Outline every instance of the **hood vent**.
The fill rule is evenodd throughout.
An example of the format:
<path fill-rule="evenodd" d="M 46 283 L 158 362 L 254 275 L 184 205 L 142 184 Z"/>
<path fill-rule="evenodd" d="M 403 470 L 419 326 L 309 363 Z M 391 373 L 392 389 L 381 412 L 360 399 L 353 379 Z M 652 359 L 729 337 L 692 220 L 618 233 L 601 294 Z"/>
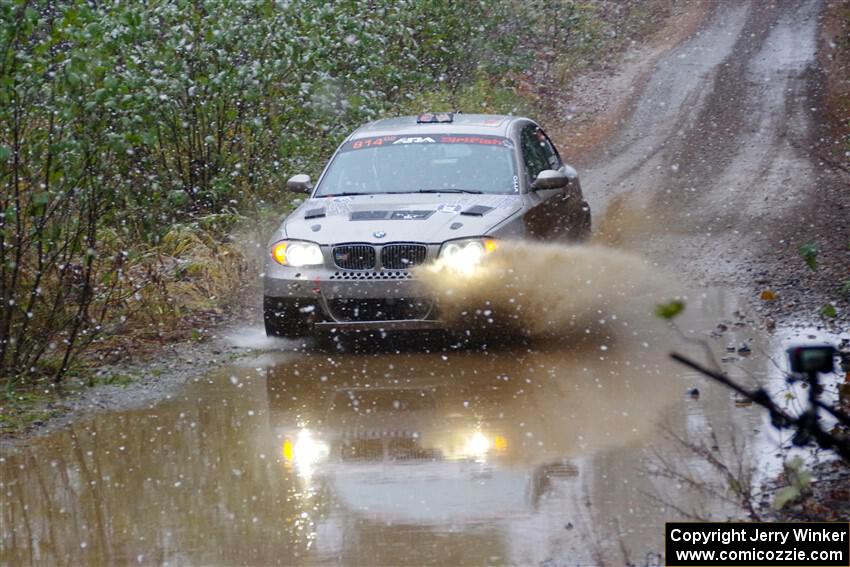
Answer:
<path fill-rule="evenodd" d="M 324 208 L 317 208 L 315 209 L 311 209 L 306 211 L 304 217 L 306 219 L 313 219 L 327 216 Z"/>
<path fill-rule="evenodd" d="M 483 216 L 494 209 L 490 207 L 482 205 L 475 205 L 461 212 L 461 215 L 472 216 Z"/>
<path fill-rule="evenodd" d="M 396 220 L 424 220 L 433 215 L 435 211 L 421 210 L 395 210 L 393 211 L 360 211 L 352 212 L 350 216 L 350 220 L 355 221 Z"/>

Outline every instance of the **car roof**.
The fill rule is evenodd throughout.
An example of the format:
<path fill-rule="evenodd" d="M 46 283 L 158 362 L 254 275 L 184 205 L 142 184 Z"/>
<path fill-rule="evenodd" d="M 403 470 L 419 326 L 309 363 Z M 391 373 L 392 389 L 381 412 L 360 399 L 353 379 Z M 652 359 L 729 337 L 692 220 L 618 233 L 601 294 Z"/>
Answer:
<path fill-rule="evenodd" d="M 519 120 L 528 120 L 521 117 L 505 115 L 473 114 L 454 113 L 452 123 L 417 123 L 417 116 L 405 116 L 382 119 L 365 124 L 352 133 L 349 139 L 356 139 L 387 135 L 412 135 L 446 133 L 508 136 L 510 125 Z"/>

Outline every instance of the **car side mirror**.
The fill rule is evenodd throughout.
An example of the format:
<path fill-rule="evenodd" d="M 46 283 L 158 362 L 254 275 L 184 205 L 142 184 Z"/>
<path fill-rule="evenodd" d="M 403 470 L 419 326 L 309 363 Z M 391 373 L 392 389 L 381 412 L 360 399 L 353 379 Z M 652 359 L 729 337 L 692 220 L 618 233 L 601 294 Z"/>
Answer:
<path fill-rule="evenodd" d="M 289 178 L 286 185 L 289 191 L 300 193 L 309 193 L 313 188 L 310 176 L 305 174 L 296 174 Z"/>
<path fill-rule="evenodd" d="M 567 175 L 560 171 L 548 169 L 540 172 L 532 184 L 532 188 L 536 190 L 543 189 L 556 189 L 564 187 L 569 183 L 569 179 Z"/>

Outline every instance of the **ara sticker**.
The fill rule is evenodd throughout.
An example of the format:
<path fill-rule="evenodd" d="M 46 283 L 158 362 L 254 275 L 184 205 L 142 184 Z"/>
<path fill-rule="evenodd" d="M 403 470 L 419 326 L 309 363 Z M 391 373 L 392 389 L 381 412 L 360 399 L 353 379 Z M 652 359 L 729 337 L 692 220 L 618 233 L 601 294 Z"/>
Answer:
<path fill-rule="evenodd" d="M 464 207 L 460 204 L 440 204 L 437 208 L 437 212 L 450 213 L 454 213 L 456 214 L 461 212 Z"/>
<path fill-rule="evenodd" d="M 394 144 L 408 144 L 431 143 L 435 143 L 434 139 L 430 137 L 404 137 L 392 142 Z"/>

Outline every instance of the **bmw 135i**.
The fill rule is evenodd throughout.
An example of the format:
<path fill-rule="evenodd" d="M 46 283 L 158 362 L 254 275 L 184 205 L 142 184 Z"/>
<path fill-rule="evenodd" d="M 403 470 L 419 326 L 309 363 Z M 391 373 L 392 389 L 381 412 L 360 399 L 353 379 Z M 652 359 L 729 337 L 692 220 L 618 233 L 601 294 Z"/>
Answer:
<path fill-rule="evenodd" d="M 439 308 L 417 285 L 412 268 L 437 260 L 470 268 L 495 249 L 499 240 L 528 238 L 579 242 L 590 234 L 591 218 L 575 169 L 565 163 L 546 133 L 533 120 L 513 116 L 436 113 L 374 121 L 357 129 L 339 147 L 314 186 L 307 174 L 293 175 L 286 184 L 289 190 L 309 195 L 282 223 L 269 241 L 264 280 L 264 319 L 267 335 L 295 338 L 322 331 L 432 329 L 441 327 Z"/>

